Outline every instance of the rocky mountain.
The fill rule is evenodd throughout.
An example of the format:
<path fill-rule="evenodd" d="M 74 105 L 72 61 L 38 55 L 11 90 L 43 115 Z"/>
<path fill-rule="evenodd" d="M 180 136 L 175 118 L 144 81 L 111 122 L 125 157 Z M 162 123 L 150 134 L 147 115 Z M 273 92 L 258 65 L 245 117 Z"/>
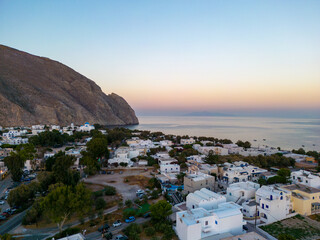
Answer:
<path fill-rule="evenodd" d="M 6 46 L 0 45 L 0 126 L 27 126 L 35 124 L 53 124 L 68 125 L 71 123 L 78 124 L 83 124 L 84 122 L 97 123 L 105 125 L 121 125 L 138 124 L 138 120 L 133 109 L 129 105 L 123 98 L 113 93 L 108 95 L 104 94 L 99 86 L 89 79 L 70 68 L 56 61 L 47 58 L 35 56 Z"/>

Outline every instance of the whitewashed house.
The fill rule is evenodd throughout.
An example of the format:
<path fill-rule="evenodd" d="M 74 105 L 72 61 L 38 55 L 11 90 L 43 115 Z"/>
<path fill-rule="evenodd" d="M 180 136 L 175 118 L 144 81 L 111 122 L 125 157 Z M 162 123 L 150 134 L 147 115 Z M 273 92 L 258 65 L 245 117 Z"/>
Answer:
<path fill-rule="evenodd" d="M 177 212 L 176 215 L 176 231 L 178 236 L 180 240 L 198 240 L 207 238 L 215 236 L 218 240 L 220 235 L 228 233 L 234 235 L 238 235 L 243 233 L 243 225 L 247 224 L 243 219 L 243 215 L 241 211 L 241 207 L 233 202 L 219 204 L 217 209 L 209 211 L 203 208 L 197 208 L 185 211 Z"/>
<path fill-rule="evenodd" d="M 291 177 L 292 183 L 297 184 L 302 184 L 311 187 L 320 189 L 320 177 L 317 175 L 311 173 L 311 172 L 303 170 L 298 170 L 300 171 L 293 172 L 291 173 Z"/>
<path fill-rule="evenodd" d="M 257 204 L 255 199 L 250 199 L 252 200 L 248 200 L 242 203 L 242 211 L 244 216 L 252 218 L 256 216 L 258 211 Z"/>
<path fill-rule="evenodd" d="M 195 143 L 195 140 L 193 138 L 189 138 L 187 139 L 182 139 L 180 140 L 180 144 L 185 145 L 190 145 Z"/>
<path fill-rule="evenodd" d="M 205 155 L 209 155 L 210 152 L 216 155 L 223 155 L 221 156 L 227 155 L 229 154 L 228 149 L 217 146 L 202 146 L 198 145 L 200 146 L 195 146 L 194 149 L 200 152 L 200 153 Z"/>
<path fill-rule="evenodd" d="M 267 170 L 256 167 L 248 164 L 244 162 L 240 162 L 236 163 L 232 163 L 234 164 L 226 163 L 225 164 L 223 176 L 223 181 L 230 184 L 231 183 L 240 182 L 253 181 L 257 181 L 263 173 L 267 172 Z"/>
<path fill-rule="evenodd" d="M 161 174 L 172 173 L 180 173 L 180 166 L 178 165 L 178 161 L 175 159 L 159 159 L 158 161 L 160 168 L 160 170 Z"/>
<path fill-rule="evenodd" d="M 291 192 L 276 186 L 275 184 L 271 186 L 263 186 L 256 191 L 256 200 L 258 204 L 258 215 L 260 218 L 261 223 L 265 223 L 269 224 L 289 217 L 292 212 L 293 205 L 291 199 Z"/>
<path fill-rule="evenodd" d="M 212 210 L 218 208 L 219 203 L 223 203 L 226 202 L 226 197 L 223 196 L 219 194 L 209 190 L 205 188 L 200 189 L 202 190 L 198 190 L 193 193 L 189 193 L 186 198 L 186 205 L 188 209 L 203 208 L 207 210 Z"/>
<path fill-rule="evenodd" d="M 240 182 L 231 184 L 228 186 L 226 195 L 227 201 L 231 201 L 239 204 L 240 206 L 243 202 L 255 197 L 256 190 L 257 191 L 260 187 L 260 185 L 259 184 L 248 181 L 246 182 Z"/>

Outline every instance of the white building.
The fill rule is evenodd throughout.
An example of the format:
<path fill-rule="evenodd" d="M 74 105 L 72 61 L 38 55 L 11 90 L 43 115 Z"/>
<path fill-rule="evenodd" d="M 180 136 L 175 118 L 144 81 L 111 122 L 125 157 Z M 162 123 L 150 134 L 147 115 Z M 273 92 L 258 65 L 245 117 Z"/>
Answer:
<path fill-rule="evenodd" d="M 242 211 L 244 216 L 252 218 L 256 216 L 258 209 L 257 211 L 257 206 L 256 206 L 257 204 L 255 199 L 250 199 L 252 200 L 248 200 L 243 203 L 242 204 L 242 209 L 243 207 Z"/>
<path fill-rule="evenodd" d="M 292 183 L 297 184 L 302 184 L 311 187 L 320 189 L 320 177 L 317 175 L 310 173 L 309 171 L 299 170 L 300 171 L 293 172 L 291 173 L 291 177 Z"/>
<path fill-rule="evenodd" d="M 203 208 L 207 210 L 212 210 L 218 208 L 219 203 L 225 203 L 227 199 L 223 196 L 219 194 L 209 190 L 205 188 L 200 189 L 202 190 L 198 190 L 193 193 L 188 194 L 186 198 L 186 205 L 188 209 Z"/>
<path fill-rule="evenodd" d="M 81 233 L 77 233 L 79 234 L 76 234 L 62 238 L 57 239 L 59 240 L 84 240 L 86 239 Z"/>
<path fill-rule="evenodd" d="M 259 184 L 248 181 L 246 182 L 241 182 L 230 184 L 227 189 L 227 197 L 226 195 L 227 201 L 231 201 L 239 204 L 240 206 L 243 202 L 255 197 L 256 190 L 257 191 L 260 187 L 260 185 Z"/>
<path fill-rule="evenodd" d="M 216 155 L 223 155 L 221 156 L 227 155 L 229 154 L 228 149 L 217 146 L 203 146 L 197 145 L 199 146 L 194 146 L 194 149 L 200 152 L 200 153 L 205 155 L 209 155 L 209 153 L 212 153 Z"/>
<path fill-rule="evenodd" d="M 195 143 L 195 140 L 192 138 L 188 138 L 190 139 L 181 139 L 180 142 L 182 145 L 193 144 Z"/>
<path fill-rule="evenodd" d="M 192 155 L 186 158 L 188 162 L 189 161 L 195 161 L 199 163 L 203 163 L 203 159 L 204 160 L 206 156 L 204 155 Z"/>
<path fill-rule="evenodd" d="M 261 223 L 267 223 L 267 224 L 278 221 L 290 217 L 292 210 L 293 205 L 291 199 L 291 192 L 287 190 L 280 188 L 275 185 L 270 186 L 263 186 L 256 191 L 256 200 L 258 204 L 258 215 L 260 218 Z"/>
<path fill-rule="evenodd" d="M 11 145 L 17 145 L 24 144 L 28 143 L 28 138 L 14 137 L 16 138 L 8 138 L 6 142 Z"/>
<path fill-rule="evenodd" d="M 223 181 L 230 184 L 230 183 L 239 182 L 253 181 L 257 181 L 263 173 L 267 172 L 267 170 L 256 167 L 248 164 L 244 162 L 236 162 L 232 164 L 228 163 L 225 163 L 224 171 L 223 176 Z"/>
<path fill-rule="evenodd" d="M 209 211 L 203 208 L 198 208 L 185 211 L 177 212 L 176 215 L 176 231 L 178 236 L 180 240 L 198 240 L 213 236 L 222 234 L 229 233 L 233 235 L 238 235 L 243 233 L 243 225 L 247 224 L 243 219 L 243 215 L 241 211 L 241 207 L 234 203 L 230 202 L 228 203 L 223 203 L 219 204 L 217 209 Z"/>
<path fill-rule="evenodd" d="M 160 170 L 161 174 L 172 173 L 179 173 L 180 171 L 180 166 L 176 163 L 178 163 L 177 160 L 173 159 L 159 159 L 158 162 L 159 162 Z"/>
<path fill-rule="evenodd" d="M 85 124 L 80 126 L 78 129 L 78 131 L 86 132 L 90 132 L 90 131 L 95 129 L 96 128 L 92 125 L 90 125 L 87 121 Z"/>
<path fill-rule="evenodd" d="M 173 145 L 173 142 L 169 140 L 163 140 L 159 142 L 160 145 L 164 147 L 171 146 Z"/>

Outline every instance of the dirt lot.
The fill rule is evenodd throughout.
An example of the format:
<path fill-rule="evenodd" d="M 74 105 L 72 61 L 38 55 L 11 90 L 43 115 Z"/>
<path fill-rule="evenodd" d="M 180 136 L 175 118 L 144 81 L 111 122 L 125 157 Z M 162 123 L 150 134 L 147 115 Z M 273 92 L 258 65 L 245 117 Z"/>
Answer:
<path fill-rule="evenodd" d="M 119 174 L 120 171 L 114 171 L 114 174 L 106 174 L 96 175 L 83 180 L 85 181 L 83 182 L 91 184 L 91 188 L 96 188 L 97 191 L 103 188 L 102 186 L 110 185 L 116 188 L 118 193 L 121 194 L 124 200 L 128 199 L 133 200 L 136 198 L 136 191 L 141 188 L 145 188 L 147 183 L 148 179 L 152 178 L 149 171 L 139 170 L 134 169 L 130 170 L 124 170 L 122 174 Z"/>
<path fill-rule="evenodd" d="M 300 215 L 296 215 L 296 216 L 291 218 L 280 221 L 264 226 L 260 227 L 260 228 L 277 238 L 279 234 L 284 233 L 289 234 L 296 238 L 297 239 L 306 240 L 319 239 L 320 237 L 320 226 L 319 222 L 313 220 L 307 217 L 304 217 Z"/>

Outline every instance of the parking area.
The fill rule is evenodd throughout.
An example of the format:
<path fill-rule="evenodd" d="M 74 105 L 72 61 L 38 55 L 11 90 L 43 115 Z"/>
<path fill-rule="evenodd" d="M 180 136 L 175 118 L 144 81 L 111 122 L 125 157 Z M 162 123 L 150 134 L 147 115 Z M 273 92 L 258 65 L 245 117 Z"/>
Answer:
<path fill-rule="evenodd" d="M 113 174 L 102 174 L 87 178 L 83 180 L 86 183 L 105 186 L 108 185 L 112 186 L 116 188 L 118 193 L 121 194 L 124 200 L 128 199 L 133 200 L 137 198 L 136 193 L 138 189 L 145 188 L 147 181 L 153 176 L 150 174 L 150 170 L 146 171 L 143 169 L 128 169 L 124 170 L 113 170 Z"/>

